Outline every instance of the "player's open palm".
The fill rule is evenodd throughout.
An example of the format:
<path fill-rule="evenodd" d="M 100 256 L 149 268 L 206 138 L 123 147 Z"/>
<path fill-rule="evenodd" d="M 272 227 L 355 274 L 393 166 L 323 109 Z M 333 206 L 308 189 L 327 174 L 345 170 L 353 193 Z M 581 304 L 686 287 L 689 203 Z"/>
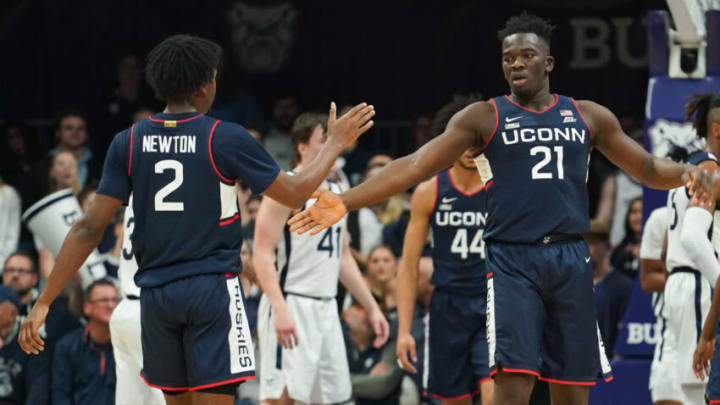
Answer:
<path fill-rule="evenodd" d="M 39 354 L 40 351 L 44 350 L 44 342 L 39 333 L 39 329 L 44 323 L 49 309 L 48 306 L 36 303 L 22 324 L 18 336 L 18 342 L 22 350 L 27 354 Z"/>
<path fill-rule="evenodd" d="M 413 363 L 417 363 L 416 344 L 415 340 L 410 333 L 403 333 L 398 336 L 396 351 L 396 354 L 400 362 L 403 369 L 414 374 L 418 372 Z"/>
<path fill-rule="evenodd" d="M 347 212 L 347 210 L 340 197 L 336 194 L 329 191 L 317 191 L 310 197 L 318 200 L 312 206 L 289 219 L 288 224 L 291 232 L 297 231 L 299 235 L 309 231 L 312 236 L 331 226 L 341 219 Z"/>
<path fill-rule="evenodd" d="M 275 312 L 274 323 L 278 344 L 287 349 L 291 349 L 299 344 L 299 342 L 292 317 L 286 306 Z"/>
<path fill-rule="evenodd" d="M 713 355 L 715 344 L 715 339 L 708 340 L 701 337 L 698 342 L 698 344 L 693 357 L 693 369 L 695 374 L 700 380 L 704 380 L 706 374 L 709 378 L 710 370 L 710 362 Z"/>
<path fill-rule="evenodd" d="M 358 104 L 344 114 L 339 119 L 335 118 L 337 113 L 334 101 L 330 108 L 327 126 L 327 133 L 329 138 L 336 142 L 340 142 L 343 149 L 352 145 L 358 137 L 370 129 L 374 124 L 371 119 L 375 114 L 374 107 L 365 103 Z"/>

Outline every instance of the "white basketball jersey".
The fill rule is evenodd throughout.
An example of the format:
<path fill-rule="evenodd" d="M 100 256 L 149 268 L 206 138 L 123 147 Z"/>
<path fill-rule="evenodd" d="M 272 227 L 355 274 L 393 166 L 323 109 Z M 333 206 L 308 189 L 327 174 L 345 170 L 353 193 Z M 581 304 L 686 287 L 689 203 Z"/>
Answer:
<path fill-rule="evenodd" d="M 135 258 L 132 244 L 130 238 L 133 231 L 135 222 L 132 207 L 132 195 L 129 200 L 128 205 L 125 210 L 123 226 L 123 239 L 120 263 L 118 269 L 118 276 L 120 284 L 122 296 L 124 297 L 129 295 L 140 296 L 140 288 L 134 283 L 134 276 L 138 269 L 138 266 Z"/>
<path fill-rule="evenodd" d="M 684 186 L 669 191 L 667 206 L 669 211 L 668 226 L 668 236 L 666 262 L 666 266 L 669 272 L 680 267 L 688 267 L 693 269 L 697 269 L 697 267 L 687 254 L 680 241 L 680 234 L 683 228 L 684 218 L 690 199 L 686 188 Z M 713 224 L 708 231 L 708 236 L 716 252 L 720 249 L 720 212 L 716 210 L 713 216 Z"/>
<path fill-rule="evenodd" d="M 285 224 L 284 236 L 276 248 L 276 264 L 281 290 L 285 293 L 292 293 L 320 298 L 332 298 L 336 296 L 342 253 L 343 240 L 346 224 L 346 216 L 332 226 L 315 235 L 290 233 L 289 227 Z M 328 182 L 330 191 L 337 193 L 342 192 L 341 188 L 336 182 Z M 303 207 L 303 210 L 315 203 L 315 199 L 309 199 Z"/>

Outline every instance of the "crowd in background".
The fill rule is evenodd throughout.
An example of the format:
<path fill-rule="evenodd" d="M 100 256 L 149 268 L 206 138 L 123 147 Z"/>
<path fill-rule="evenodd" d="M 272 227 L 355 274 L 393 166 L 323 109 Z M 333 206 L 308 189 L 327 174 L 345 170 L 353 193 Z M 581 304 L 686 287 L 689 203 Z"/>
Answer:
<path fill-rule="evenodd" d="M 3 285 L 0 289 L 0 403 L 113 404 L 115 373 L 108 321 L 121 296 L 114 281 L 121 252 L 122 212 L 104 234 L 99 250 L 108 276 L 83 289 L 79 279 L 73 280 L 53 306 L 43 333 L 49 345 L 40 356 L 25 356 L 15 339 L 19 323 L 28 312 L 54 265 L 54 256 L 21 220 L 21 213 L 46 196 L 61 189 L 70 189 L 85 211 L 93 201 L 106 150 L 115 133 L 163 108 L 148 96 L 142 78 L 140 58 L 129 54 L 117 64 L 117 87 L 90 112 L 69 109 L 58 112 L 52 133 L 35 130 L 19 119 L 0 118 L 0 261 Z M 395 362 L 397 323 L 395 297 L 397 267 L 409 214 L 409 194 L 404 193 L 349 214 L 348 223 L 352 252 L 391 325 L 391 338 L 383 348 L 372 347 L 373 333 L 366 311 L 339 288 L 338 306 L 343 322 L 355 401 L 359 404 L 394 404 L 411 396 L 431 403 L 423 394 L 420 375 L 406 375 Z M 586 235 L 594 265 L 597 316 L 607 352 L 611 355 L 621 319 L 639 271 L 639 247 L 642 230 L 642 187 L 594 151 L 589 174 L 591 229 Z M 234 103 L 219 104 L 208 114 L 243 124 L 285 169 L 289 171 L 294 152 L 289 129 L 304 110 L 293 95 L 282 95 L 275 102 L 272 109 L 264 115 L 248 96 Z M 370 178 L 395 157 L 416 149 L 433 136 L 429 116 L 414 117 L 395 150 L 376 150 L 359 141 L 339 158 L 330 176 L 350 187 Z M 251 266 L 252 244 L 255 220 L 262 196 L 253 194 L 241 183 L 236 187 L 245 241 L 241 255 L 245 267 Z M 424 256 L 420 263 L 418 302 L 412 330 L 420 348 L 424 340 L 423 318 L 431 295 L 432 260 Z M 245 286 L 249 320 L 255 331 L 260 291 L 256 285 Z M 642 135 L 642 121 L 630 116 L 620 119 L 627 133 L 640 142 Z M 244 384 L 240 401 L 252 401 L 252 384 Z"/>

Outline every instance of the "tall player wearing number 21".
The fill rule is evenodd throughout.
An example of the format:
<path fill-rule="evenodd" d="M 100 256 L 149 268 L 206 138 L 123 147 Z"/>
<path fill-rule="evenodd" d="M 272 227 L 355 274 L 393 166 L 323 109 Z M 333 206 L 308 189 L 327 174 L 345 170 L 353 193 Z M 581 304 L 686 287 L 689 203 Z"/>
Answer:
<path fill-rule="evenodd" d="M 239 257 L 242 235 L 234 184 L 242 179 L 256 193 L 262 192 L 284 204 L 299 208 L 324 179 L 339 153 L 372 125 L 373 107 L 360 104 L 336 121 L 334 104 L 328 122 L 329 140 L 315 159 L 296 177 L 282 172 L 267 152 L 240 126 L 206 116 L 215 96 L 217 71 L 222 55 L 221 47 L 211 41 L 186 35 L 177 35 L 168 38 L 154 48 L 147 57 L 146 78 L 158 97 L 168 104 L 164 111 L 138 123 L 116 135 L 109 149 L 96 199 L 84 217 L 74 225 L 65 241 L 45 289 L 21 329 L 19 342 L 26 353 L 37 353 L 45 347 L 37 332 L 46 317 L 49 305 L 99 241 L 108 222 L 133 191 L 135 225 L 132 240 L 139 268 L 134 280 L 141 289 L 140 303 L 143 356 L 143 377 L 148 384 L 162 389 L 168 405 L 191 404 L 231 405 L 238 383 L 255 377 L 255 360 L 238 275 L 242 269 Z"/>

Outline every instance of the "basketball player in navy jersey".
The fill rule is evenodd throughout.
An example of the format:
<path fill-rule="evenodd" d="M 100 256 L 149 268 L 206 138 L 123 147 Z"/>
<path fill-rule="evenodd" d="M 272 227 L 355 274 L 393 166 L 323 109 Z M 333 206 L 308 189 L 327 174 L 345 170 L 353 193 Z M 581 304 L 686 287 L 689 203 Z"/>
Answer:
<path fill-rule="evenodd" d="M 317 233 L 338 220 L 348 211 L 374 203 L 406 189 L 451 165 L 470 147 L 487 158 L 492 176 L 486 179 L 488 216 L 484 234 L 488 275 L 488 329 L 489 363 L 495 384 L 494 404 L 527 404 L 536 377 L 549 381 L 552 401 L 555 405 L 588 403 L 589 386 L 609 371 L 608 363 L 601 364 L 601 350 L 593 307 L 592 266 L 588 248 L 579 235 L 589 229 L 587 188 L 586 183 L 590 149 L 596 147 L 614 163 L 649 187 L 668 189 L 686 184 L 683 178 L 689 178 L 693 188 L 705 194 L 710 188 L 709 176 L 699 168 L 652 156 L 624 133 L 615 115 L 606 108 L 591 101 L 579 101 L 550 92 L 549 75 L 555 65 L 549 51 L 553 26 L 538 17 L 524 13 L 509 19 L 500 34 L 503 73 L 510 88 L 510 95 L 472 104 L 453 117 L 444 133 L 411 154 L 391 162 L 375 177 L 339 195 L 328 192 L 317 193 L 318 203 L 290 219 L 293 231 Z"/>
<path fill-rule="evenodd" d="M 222 49 L 212 41 L 185 35 L 177 35 L 168 38 L 155 47 L 147 57 L 146 78 L 158 97 L 168 103 L 164 111 L 140 122 L 115 136 L 109 149 L 96 199 L 85 216 L 74 225 L 67 237 L 45 288 L 21 329 L 19 342 L 26 352 L 36 354 L 45 347 L 37 332 L 44 321 L 50 304 L 98 242 L 107 224 L 132 191 L 135 227 L 131 237 L 139 269 L 135 276 L 136 284 L 141 287 L 141 321 L 143 356 L 142 376 L 148 384 L 163 390 L 167 404 L 232 404 L 238 383 L 255 377 L 255 360 L 238 275 L 241 269 L 238 252 L 243 241 L 234 184 L 242 179 L 256 193 L 264 193 L 279 202 L 298 208 L 323 181 L 341 150 L 372 126 L 373 107 L 360 104 L 336 121 L 334 104 L 328 120 L 328 140 L 316 158 L 296 177 L 282 172 L 270 155 L 239 125 L 220 121 L 203 114 L 210 109 L 216 90 L 216 76 Z"/>
<path fill-rule="evenodd" d="M 405 370 L 416 373 L 415 363 L 417 359 L 415 341 L 410 333 L 417 287 L 418 263 L 431 228 L 433 272 L 431 282 L 434 286 L 429 312 L 429 371 L 427 390 L 445 405 L 471 404 L 473 396 L 481 389 L 482 405 L 492 405 L 492 380 L 489 375 L 486 333 L 486 286 L 485 255 L 482 237 L 487 214 L 485 207 L 484 183 L 477 169 L 471 151 L 466 151 L 453 166 L 418 186 L 411 199 L 410 219 L 405 235 L 397 282 L 398 330 L 397 354 Z M 434 125 L 438 133 L 443 131 L 452 115 L 479 99 L 475 98 L 460 98 L 442 108 L 437 114 Z"/>

